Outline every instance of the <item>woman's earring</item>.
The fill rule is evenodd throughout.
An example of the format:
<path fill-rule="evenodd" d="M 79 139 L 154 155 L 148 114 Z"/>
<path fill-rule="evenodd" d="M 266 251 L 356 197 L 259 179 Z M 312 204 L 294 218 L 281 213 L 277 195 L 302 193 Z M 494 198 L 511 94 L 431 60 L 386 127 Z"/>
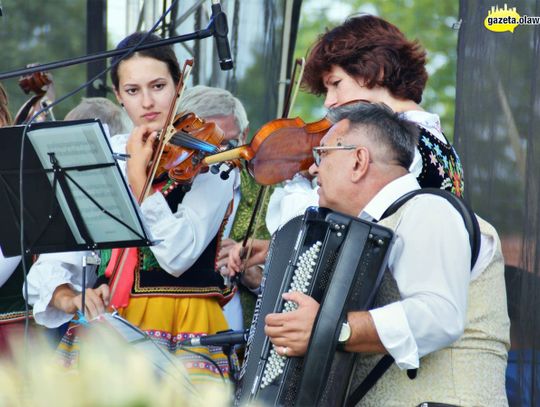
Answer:
<path fill-rule="evenodd" d="M 123 109 L 124 107 L 124 103 L 120 103 L 120 105 Z"/>

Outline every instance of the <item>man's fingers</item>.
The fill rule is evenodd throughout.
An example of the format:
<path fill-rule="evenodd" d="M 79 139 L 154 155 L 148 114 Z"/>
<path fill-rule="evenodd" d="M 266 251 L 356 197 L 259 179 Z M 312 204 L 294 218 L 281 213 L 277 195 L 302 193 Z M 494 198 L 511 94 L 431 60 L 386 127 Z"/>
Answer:
<path fill-rule="evenodd" d="M 298 292 L 294 291 L 296 292 L 287 292 L 283 294 L 282 293 L 282 298 L 286 300 L 295 302 L 300 306 L 311 305 L 316 302 L 313 298 L 303 293 Z"/>
<path fill-rule="evenodd" d="M 268 314 L 265 318 L 265 324 L 269 326 L 280 327 L 288 323 L 290 323 L 290 321 L 294 320 L 295 316 L 295 312 L 293 311 L 294 312 L 278 313 L 274 313 Z"/>
<path fill-rule="evenodd" d="M 286 346 L 289 342 L 290 344 L 290 339 L 283 337 L 270 337 L 270 340 L 274 346 Z"/>
<path fill-rule="evenodd" d="M 285 328 L 281 325 L 270 325 L 266 324 L 264 330 L 265 334 L 270 338 L 273 343 L 275 343 L 274 340 L 278 340 L 285 341 L 286 339 L 286 335 Z"/>

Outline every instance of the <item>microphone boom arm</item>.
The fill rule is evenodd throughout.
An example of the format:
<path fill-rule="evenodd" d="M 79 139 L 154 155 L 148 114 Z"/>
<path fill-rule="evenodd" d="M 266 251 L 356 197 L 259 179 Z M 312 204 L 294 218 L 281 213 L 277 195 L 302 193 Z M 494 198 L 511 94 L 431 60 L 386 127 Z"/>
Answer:
<path fill-rule="evenodd" d="M 26 75 L 41 71 L 48 71 L 60 68 L 94 61 L 120 55 L 125 53 L 127 49 L 120 49 L 118 50 L 110 50 L 78 57 L 37 65 L 27 68 L 10 71 L 4 73 L 0 73 L 0 80 L 6 79 L 19 76 Z M 149 43 L 142 44 L 131 52 L 135 52 L 138 50 L 148 49 L 171 44 L 184 42 L 197 39 L 202 39 L 210 37 L 215 34 L 215 25 L 214 20 L 211 20 L 207 28 L 193 32 L 193 33 L 176 36 Z"/>

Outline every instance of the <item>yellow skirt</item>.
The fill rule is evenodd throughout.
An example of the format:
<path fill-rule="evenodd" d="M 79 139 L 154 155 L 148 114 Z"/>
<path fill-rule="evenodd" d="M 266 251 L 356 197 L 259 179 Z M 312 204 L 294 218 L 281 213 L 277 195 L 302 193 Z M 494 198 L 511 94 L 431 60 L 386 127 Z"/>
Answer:
<path fill-rule="evenodd" d="M 200 385 L 211 383 L 218 383 L 223 384 L 223 378 L 229 379 L 229 364 L 227 358 L 223 353 L 221 347 L 183 347 L 178 344 L 183 340 L 228 329 L 227 323 L 217 299 L 212 298 L 176 297 L 157 297 L 132 297 L 127 307 L 119 310 L 120 315 L 147 333 L 157 343 L 173 354 L 183 363 L 193 384 Z M 67 367 L 74 367 L 78 366 L 80 348 L 79 336 L 84 326 L 78 326 L 77 322 L 72 322 L 57 348 L 60 363 Z M 238 368 L 238 361 L 236 356 L 233 352 L 232 361 Z"/>
<path fill-rule="evenodd" d="M 150 297 L 131 297 L 128 307 L 119 310 L 120 315 L 150 335 L 157 342 L 180 359 L 186 368 L 193 383 L 221 380 L 220 370 L 225 378 L 229 378 L 229 366 L 227 358 L 223 353 L 221 347 L 189 347 L 187 351 L 177 344 L 186 339 L 214 333 L 228 329 L 227 323 L 222 310 L 216 298 L 174 297 L 148 296 Z M 237 363 L 236 356 L 233 363 Z M 207 359 L 211 359 L 215 363 L 212 363 Z"/>

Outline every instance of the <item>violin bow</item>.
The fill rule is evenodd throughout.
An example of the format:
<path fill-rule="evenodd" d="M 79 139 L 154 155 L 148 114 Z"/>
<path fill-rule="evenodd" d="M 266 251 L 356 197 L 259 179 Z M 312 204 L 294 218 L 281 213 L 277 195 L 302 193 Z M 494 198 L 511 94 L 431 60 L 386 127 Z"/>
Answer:
<path fill-rule="evenodd" d="M 254 239 L 249 240 L 250 235 L 255 234 L 259 227 L 262 217 L 262 211 L 258 211 L 262 202 L 266 201 L 268 190 L 267 186 L 261 185 L 258 192 L 255 205 L 253 209 L 245 236 L 242 243 L 242 247 L 240 252 L 243 263 L 241 269 L 243 273 L 246 268 L 247 262 L 251 256 Z M 301 83 L 305 67 L 305 58 L 296 58 L 291 77 L 291 82 L 285 100 L 282 118 L 288 118 L 296 100 Z"/>
<path fill-rule="evenodd" d="M 171 104 L 163 129 L 160 131 L 158 144 L 154 150 L 148 175 L 141 195 L 139 198 L 139 204 L 150 194 L 153 181 L 166 144 L 170 141 L 176 132 L 173 122 L 179 103 L 185 89 L 186 82 L 192 72 L 193 62 L 192 58 L 185 61 L 182 73 L 178 84 L 176 88 L 176 95 Z"/>

